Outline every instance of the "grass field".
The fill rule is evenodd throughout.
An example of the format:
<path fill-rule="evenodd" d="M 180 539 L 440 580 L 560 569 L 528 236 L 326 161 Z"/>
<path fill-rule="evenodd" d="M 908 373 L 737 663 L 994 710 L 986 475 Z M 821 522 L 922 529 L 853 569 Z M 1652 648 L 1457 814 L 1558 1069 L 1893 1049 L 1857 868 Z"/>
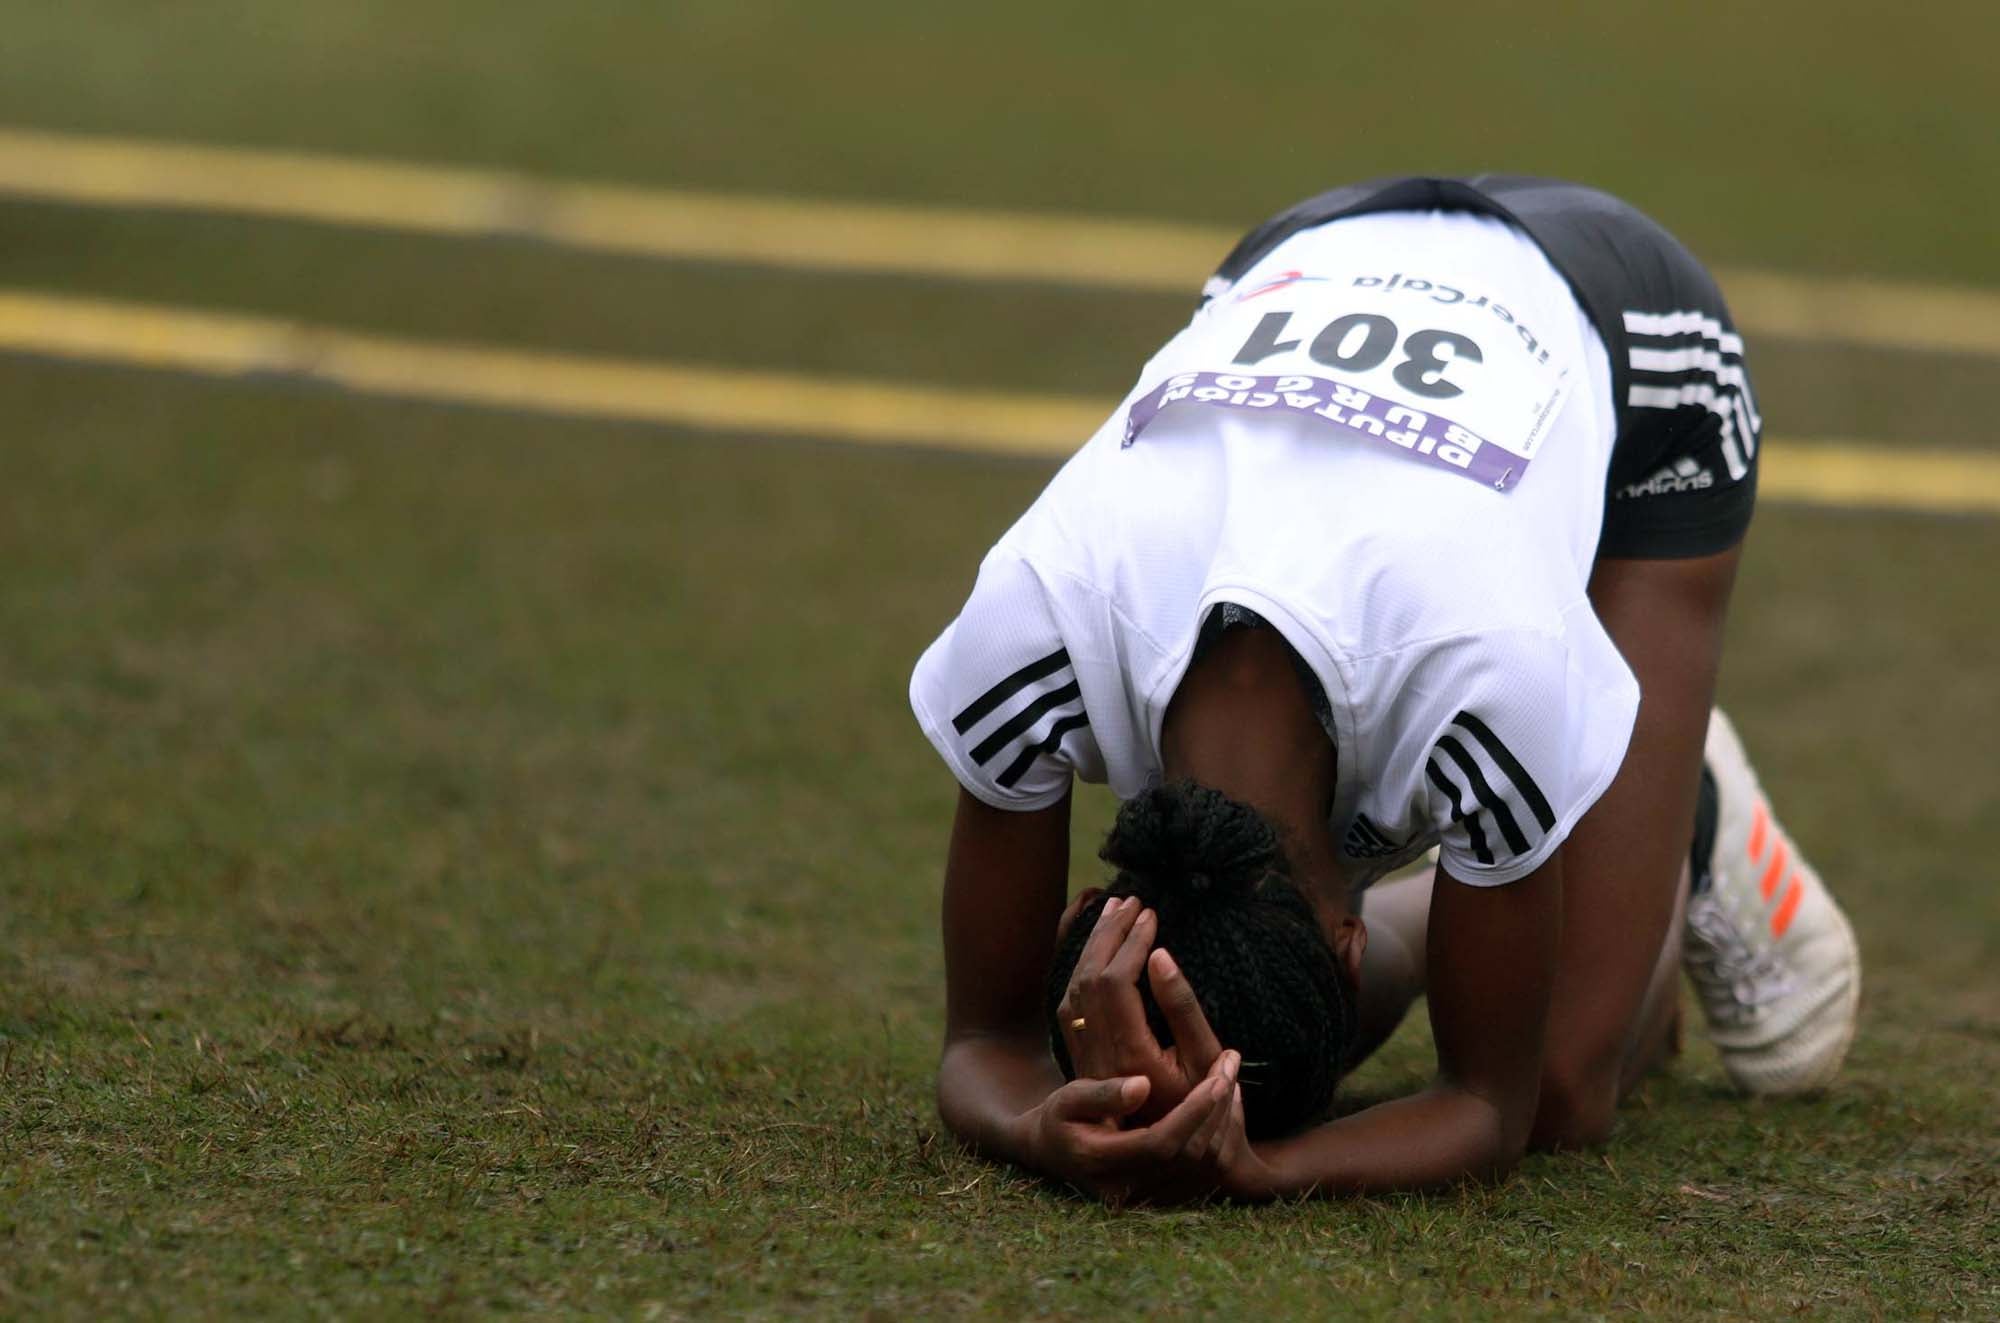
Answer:
<path fill-rule="evenodd" d="M 1046 465 L 502 415 L 1 358 L 0 640 L 0 1316 L 479 1314 L 1197 1314 L 1262 1310 L 1354 1316 L 1964 1317 L 2000 1315 L 2000 900 L 1989 861 L 2000 719 L 2000 521 L 1773 506 L 1758 515 L 1723 687 L 1785 815 L 1857 919 L 1869 972 L 1861 1032 L 1841 1086 L 1815 1102 L 1741 1102 L 1699 1043 L 1629 1109 L 1605 1154 L 1531 1159 L 1505 1184 L 1458 1194 L 1253 1209 L 1113 1213 L 959 1155 L 939 1133 L 928 1096 L 941 1019 L 935 895 L 953 786 L 906 713 L 907 668 L 963 596 L 980 552 L 1047 477 Z M 1696 5 L 1662 13 L 1557 5 L 1528 33 L 1484 6 L 1423 18 L 1270 2 L 1231 9 L 1030 2 L 964 15 L 888 3 L 136 5 L 11 6 L 0 54 L 0 123 L 490 164 L 617 181 L 1249 222 L 1302 191 L 1375 170 L 1498 165 L 1583 176 L 1639 200 L 1719 262 L 2000 287 L 1990 6 Z M 262 222 L 0 202 L 0 285 L 267 313 L 413 336 L 1076 393 L 1112 393 L 1186 308 L 1176 299 L 716 268 Z M 1776 432 L 1993 451 L 1994 360 L 1756 345 L 1764 409 Z M 1415 1023 L 1353 1085 L 1361 1098 L 1420 1083 L 1429 1044 Z M 1112 804 L 1086 793 L 1074 851 L 1081 882 Z"/>

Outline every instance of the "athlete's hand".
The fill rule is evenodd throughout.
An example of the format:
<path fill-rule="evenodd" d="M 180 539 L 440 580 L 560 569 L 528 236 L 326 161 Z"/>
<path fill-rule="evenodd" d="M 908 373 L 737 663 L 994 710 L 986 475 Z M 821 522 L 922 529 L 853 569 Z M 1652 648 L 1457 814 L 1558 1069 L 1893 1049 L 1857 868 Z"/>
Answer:
<path fill-rule="evenodd" d="M 1232 1067 L 1229 1072 L 1228 1103 L 1202 1135 L 1199 1150 L 1190 1154 L 1199 1165 L 1192 1181 L 1207 1192 L 1242 1201 L 1259 1202 L 1276 1197 L 1281 1192 L 1277 1173 L 1258 1153 L 1247 1137 L 1241 1086 Z M 1240 1062 L 1240 1057 L 1232 1052 L 1225 1055 Z"/>
<path fill-rule="evenodd" d="M 1128 896 L 1106 903 L 1080 955 L 1058 1010 L 1058 1021 L 1075 1074 L 1081 1078 L 1145 1077 L 1150 1091 L 1131 1119 L 1142 1124 L 1164 1117 L 1210 1074 L 1223 1051 L 1186 979 L 1165 949 L 1152 949 L 1157 916 Z M 1163 1049 L 1148 1024 L 1138 985 L 1146 977 L 1175 1042 Z"/>
<path fill-rule="evenodd" d="M 1166 1116 L 1152 1125 L 1126 1129 L 1121 1124 L 1145 1100 L 1149 1087 L 1144 1077 L 1074 1080 L 1058 1089 L 1024 1119 L 1029 1165 L 1115 1205 L 1129 1202 L 1174 1203 L 1234 1192 L 1227 1179 L 1250 1149 L 1242 1134 L 1241 1100 L 1236 1078 L 1241 1058 L 1231 1051 L 1218 1058 L 1215 1070 Z"/>

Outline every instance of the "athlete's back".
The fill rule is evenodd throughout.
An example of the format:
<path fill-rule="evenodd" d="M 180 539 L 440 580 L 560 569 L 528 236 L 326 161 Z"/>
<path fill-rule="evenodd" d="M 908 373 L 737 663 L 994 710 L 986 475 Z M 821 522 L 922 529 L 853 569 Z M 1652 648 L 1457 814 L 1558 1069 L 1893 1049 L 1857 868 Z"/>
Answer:
<path fill-rule="evenodd" d="M 920 718 L 967 788 L 996 804 L 1030 808 L 1061 793 L 1072 771 L 1129 795 L 1160 776 L 1160 726 L 1208 611 L 1224 602 L 1251 609 L 1283 634 L 1326 691 L 1340 767 L 1334 834 L 1364 844 L 1347 863 L 1357 878 L 1390 867 L 1442 837 L 1460 850 L 1467 879 L 1505 882 L 1539 864 L 1616 769 L 1637 700 L 1630 677 L 1584 597 L 1602 509 L 1612 427 L 1605 353 L 1566 285 L 1531 241 L 1503 222 L 1462 213 L 1403 213 L 1348 219 L 1293 236 L 1203 310 L 1146 368 L 1130 397 L 990 553 L 968 608 L 920 663 L 911 694 Z M 1508 830 L 1481 829 L 1475 803 Z"/>

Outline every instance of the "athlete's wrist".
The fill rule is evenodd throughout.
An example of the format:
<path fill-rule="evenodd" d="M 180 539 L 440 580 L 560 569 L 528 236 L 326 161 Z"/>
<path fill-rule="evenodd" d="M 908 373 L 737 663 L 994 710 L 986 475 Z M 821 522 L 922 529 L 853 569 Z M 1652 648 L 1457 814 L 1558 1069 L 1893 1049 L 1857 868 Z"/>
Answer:
<path fill-rule="evenodd" d="M 1224 1175 L 1220 1191 L 1232 1200 L 1248 1203 L 1268 1202 L 1298 1192 L 1287 1185 L 1285 1174 L 1267 1156 L 1267 1145 L 1254 1143 L 1249 1145 Z"/>

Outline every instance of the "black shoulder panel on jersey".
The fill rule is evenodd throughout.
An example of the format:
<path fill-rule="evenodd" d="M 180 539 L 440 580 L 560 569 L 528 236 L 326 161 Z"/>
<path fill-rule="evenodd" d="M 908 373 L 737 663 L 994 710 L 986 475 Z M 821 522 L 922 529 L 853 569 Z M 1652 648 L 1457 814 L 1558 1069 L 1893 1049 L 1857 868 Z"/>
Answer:
<path fill-rule="evenodd" d="M 1462 178 L 1407 177 L 1383 179 L 1337 188 L 1300 203 L 1251 230 L 1228 255 L 1216 274 L 1232 284 L 1281 242 L 1306 229 L 1350 216 L 1404 210 L 1460 210 L 1496 216 L 1517 225 L 1535 241 L 1568 284 L 1605 343 L 1611 366 L 1620 437 L 1627 442 L 1639 440 L 1631 403 L 1632 359 L 1626 314 L 1702 313 L 1726 333 L 1735 329 L 1713 277 L 1669 232 L 1638 209 L 1609 194 L 1571 182 L 1524 176 L 1484 174 Z M 1657 444 L 1620 444 L 1610 477 L 1614 486 L 1642 479 L 1657 466 L 1665 438 Z"/>

